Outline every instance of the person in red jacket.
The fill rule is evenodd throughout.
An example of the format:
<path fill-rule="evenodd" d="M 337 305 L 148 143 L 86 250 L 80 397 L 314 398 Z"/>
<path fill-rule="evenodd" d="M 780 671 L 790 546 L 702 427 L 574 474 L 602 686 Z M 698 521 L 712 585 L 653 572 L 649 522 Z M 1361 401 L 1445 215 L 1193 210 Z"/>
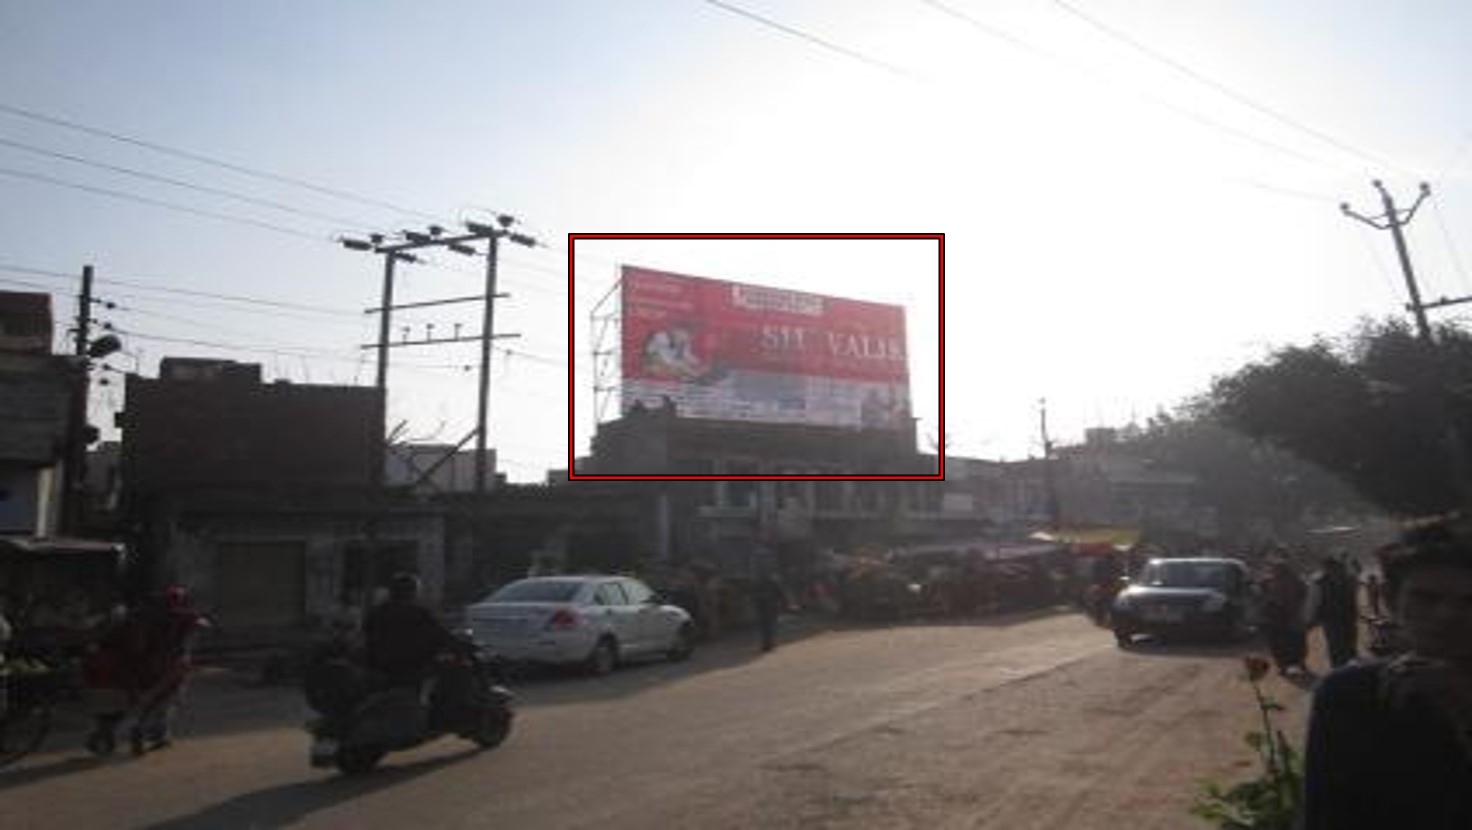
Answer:
<path fill-rule="evenodd" d="M 112 698 L 96 715 L 96 724 L 85 745 L 97 755 L 111 754 L 115 745 L 117 728 L 130 712 L 135 716 L 130 736 L 133 753 L 139 754 L 171 745 L 171 720 L 192 665 L 192 648 L 199 633 L 210 625 L 207 619 L 193 608 L 187 590 L 175 584 L 132 610 L 103 636 L 96 651 L 88 657 L 85 667 L 87 687 Z"/>

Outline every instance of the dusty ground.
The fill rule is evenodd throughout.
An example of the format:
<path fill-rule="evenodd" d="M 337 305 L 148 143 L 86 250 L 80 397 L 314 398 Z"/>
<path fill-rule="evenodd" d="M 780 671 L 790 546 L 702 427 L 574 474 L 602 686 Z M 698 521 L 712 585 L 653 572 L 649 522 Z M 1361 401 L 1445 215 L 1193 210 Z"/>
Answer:
<path fill-rule="evenodd" d="M 477 754 L 451 739 L 391 757 L 380 773 L 349 781 L 308 768 L 299 697 L 289 688 L 250 688 L 221 671 L 204 676 L 181 726 L 187 735 L 174 749 L 143 758 L 95 761 L 76 751 L 76 733 L 58 735 L 53 749 L 0 773 L 0 799 L 6 817 L 24 816 L 23 827 L 251 827 L 302 826 L 835 828 L 978 827 L 1013 828 L 1186 828 L 1204 826 L 1185 813 L 1202 779 L 1239 779 L 1254 774 L 1253 756 L 1240 737 L 1257 722 L 1250 687 L 1240 677 L 1242 647 L 1145 646 L 1126 652 L 1077 614 L 1059 612 L 955 624 L 810 631 L 766 656 L 742 638 L 710 645 L 688 664 L 635 666 L 606 679 L 542 675 L 520 685 L 522 711 L 512 740 L 493 752 Z M 1305 690 L 1272 677 L 1264 687 L 1288 708 L 1287 732 L 1299 739 Z"/>

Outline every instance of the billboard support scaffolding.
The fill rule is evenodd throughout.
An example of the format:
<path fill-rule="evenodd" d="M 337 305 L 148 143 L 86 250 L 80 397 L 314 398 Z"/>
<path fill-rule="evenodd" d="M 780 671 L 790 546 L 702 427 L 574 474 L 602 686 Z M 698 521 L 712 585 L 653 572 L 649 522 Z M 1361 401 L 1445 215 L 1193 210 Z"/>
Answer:
<path fill-rule="evenodd" d="M 619 392 L 619 374 L 621 355 L 621 303 L 622 275 L 594 306 L 589 315 L 592 346 L 591 356 L 592 360 L 593 426 L 595 430 L 604 420 L 613 396 Z"/>

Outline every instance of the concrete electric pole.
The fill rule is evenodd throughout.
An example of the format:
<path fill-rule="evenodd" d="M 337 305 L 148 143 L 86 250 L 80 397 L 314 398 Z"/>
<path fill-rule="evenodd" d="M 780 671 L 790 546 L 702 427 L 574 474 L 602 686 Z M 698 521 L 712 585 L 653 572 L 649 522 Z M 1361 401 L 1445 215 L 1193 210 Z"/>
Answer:
<path fill-rule="evenodd" d="M 1371 182 L 1380 195 L 1383 213 L 1380 217 L 1368 217 L 1352 209 L 1348 203 L 1341 203 L 1340 207 L 1343 214 L 1379 230 L 1390 230 L 1410 301 L 1405 307 L 1414 315 L 1418 335 L 1433 369 L 1433 397 L 1438 414 L 1442 422 L 1443 441 L 1448 458 L 1448 472 L 1464 507 L 1472 507 L 1472 476 L 1468 475 L 1467 443 L 1458 425 L 1452 405 L 1450 389 L 1451 377 L 1445 357 L 1426 314 L 1428 309 L 1472 301 L 1472 298 L 1444 299 L 1429 304 L 1424 302 L 1411 262 L 1403 231 L 1430 194 L 1430 186 L 1424 182 L 1420 184 L 1418 197 L 1409 209 L 1398 209 L 1393 197 L 1379 179 Z"/>

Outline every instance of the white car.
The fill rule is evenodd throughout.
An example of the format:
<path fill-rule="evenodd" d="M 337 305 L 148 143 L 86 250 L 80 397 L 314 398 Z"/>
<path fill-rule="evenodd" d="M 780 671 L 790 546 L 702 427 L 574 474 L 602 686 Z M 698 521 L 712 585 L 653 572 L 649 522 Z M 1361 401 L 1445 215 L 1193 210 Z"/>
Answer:
<path fill-rule="evenodd" d="M 636 657 L 659 656 L 682 661 L 693 652 L 693 628 L 690 615 L 681 608 L 663 603 L 652 589 L 635 578 L 602 575 L 532 577 L 508 583 L 465 610 L 465 622 L 477 644 L 508 660 L 548 664 L 583 665 L 592 673 L 602 675 L 613 671 L 620 662 Z"/>

